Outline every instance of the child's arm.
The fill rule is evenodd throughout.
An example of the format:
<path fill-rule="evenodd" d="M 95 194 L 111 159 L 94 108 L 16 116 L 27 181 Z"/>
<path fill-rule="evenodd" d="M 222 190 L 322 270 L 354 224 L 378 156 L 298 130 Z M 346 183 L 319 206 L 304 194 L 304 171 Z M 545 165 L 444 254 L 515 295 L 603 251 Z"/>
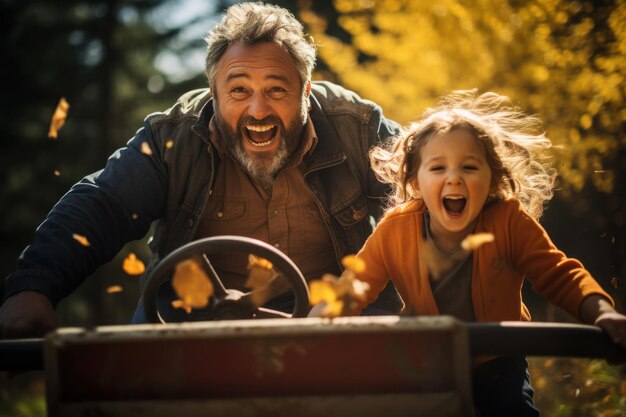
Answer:
<path fill-rule="evenodd" d="M 585 322 L 594 324 L 607 332 L 613 341 L 615 343 L 626 347 L 626 317 L 615 310 L 607 299 L 601 295 L 593 294 L 584 299 L 580 306 L 580 313 L 581 317 Z"/>

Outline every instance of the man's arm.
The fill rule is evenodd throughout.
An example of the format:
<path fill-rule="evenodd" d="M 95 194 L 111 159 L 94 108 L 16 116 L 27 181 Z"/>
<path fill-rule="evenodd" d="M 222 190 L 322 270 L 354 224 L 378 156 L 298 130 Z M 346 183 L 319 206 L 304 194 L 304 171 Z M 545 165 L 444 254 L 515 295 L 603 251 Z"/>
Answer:
<path fill-rule="evenodd" d="M 47 333 L 55 328 L 56 324 L 53 306 L 48 297 L 41 293 L 34 291 L 22 291 L 7 298 L 0 308 L 0 339 L 36 337 L 42 337 Z"/>
<path fill-rule="evenodd" d="M 118 150 L 110 157 L 104 170 L 86 177 L 74 186 L 54 207 L 44 222 L 37 228 L 33 242 L 22 254 L 18 261 L 18 270 L 9 276 L 5 283 L 5 303 L 0 310 L 0 336 L 5 337 L 39 335 L 54 326 L 53 307 L 64 297 L 72 292 L 99 266 L 111 260 L 126 243 L 144 236 L 153 220 L 162 216 L 167 188 L 167 176 L 159 145 L 146 133 L 148 129 L 141 129 L 128 145 Z M 151 152 L 146 152 L 146 146 L 150 146 Z"/>

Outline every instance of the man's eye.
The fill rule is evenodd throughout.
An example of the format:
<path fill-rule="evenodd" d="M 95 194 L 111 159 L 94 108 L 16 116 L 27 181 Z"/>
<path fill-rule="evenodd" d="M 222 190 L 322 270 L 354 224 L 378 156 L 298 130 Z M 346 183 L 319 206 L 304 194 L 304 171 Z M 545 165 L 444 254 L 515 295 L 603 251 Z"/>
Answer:
<path fill-rule="evenodd" d="M 246 90 L 242 87 L 236 87 L 232 89 L 231 88 L 230 95 L 236 98 L 243 98 L 246 94 Z"/>
<path fill-rule="evenodd" d="M 281 97 L 287 94 L 287 90 L 282 87 L 278 86 L 274 86 L 276 87 L 271 87 L 268 91 L 269 95 L 272 97 L 276 98 Z"/>

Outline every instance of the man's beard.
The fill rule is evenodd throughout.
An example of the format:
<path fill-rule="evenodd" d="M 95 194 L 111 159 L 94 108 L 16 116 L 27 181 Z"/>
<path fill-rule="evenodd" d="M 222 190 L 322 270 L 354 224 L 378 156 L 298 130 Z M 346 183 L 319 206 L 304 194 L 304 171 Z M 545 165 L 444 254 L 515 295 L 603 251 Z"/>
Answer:
<path fill-rule="evenodd" d="M 225 123 L 221 117 L 217 103 L 217 98 L 215 98 L 214 107 L 214 115 L 217 129 L 221 138 L 234 158 L 249 175 L 256 178 L 273 177 L 287 164 L 300 143 L 307 115 L 305 101 L 301 102 L 301 107 L 296 117 L 286 128 L 279 117 L 272 115 L 261 120 L 257 120 L 248 116 L 243 116 L 238 120 L 236 131 L 233 131 L 229 125 Z M 269 152 L 258 152 L 252 155 L 248 154 L 243 147 L 243 141 L 248 140 L 244 135 L 245 126 L 254 125 L 275 124 L 278 129 L 277 135 L 279 135 L 281 141 L 277 150 Z"/>

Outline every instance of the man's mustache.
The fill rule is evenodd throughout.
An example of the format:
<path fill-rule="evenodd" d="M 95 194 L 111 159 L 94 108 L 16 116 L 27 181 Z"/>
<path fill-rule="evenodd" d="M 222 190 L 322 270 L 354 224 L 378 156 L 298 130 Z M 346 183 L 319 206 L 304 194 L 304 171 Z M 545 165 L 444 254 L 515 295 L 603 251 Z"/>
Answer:
<path fill-rule="evenodd" d="M 239 120 L 238 127 L 239 129 L 243 129 L 246 126 L 260 126 L 267 125 L 271 124 L 276 125 L 282 128 L 283 126 L 282 121 L 277 117 L 273 116 L 269 116 L 260 120 L 250 117 L 243 117 Z"/>

